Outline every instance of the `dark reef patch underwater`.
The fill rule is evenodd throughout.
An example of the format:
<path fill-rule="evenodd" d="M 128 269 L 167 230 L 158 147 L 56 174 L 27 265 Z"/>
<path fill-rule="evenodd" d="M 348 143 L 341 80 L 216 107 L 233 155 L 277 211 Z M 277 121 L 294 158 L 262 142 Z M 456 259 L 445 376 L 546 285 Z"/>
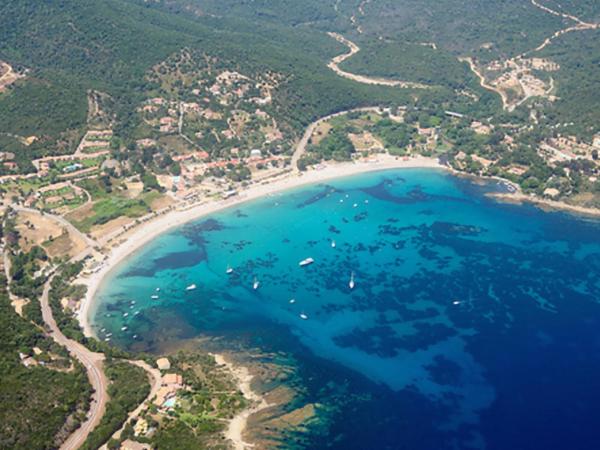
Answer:
<path fill-rule="evenodd" d="M 261 199 L 186 225 L 153 241 L 111 273 L 99 291 L 94 319 L 95 330 L 104 329 L 120 347 L 154 351 L 197 336 L 218 338 L 219 345 L 231 348 L 258 348 L 266 352 L 281 352 L 296 361 L 296 379 L 302 383 L 304 400 L 321 404 L 321 425 L 291 447 L 349 449 L 600 449 L 600 222 L 559 213 L 545 213 L 533 207 L 496 203 L 483 194 L 498 187 L 494 183 L 481 185 L 434 170 L 411 169 L 373 173 L 308 187 Z M 314 263 L 301 268 L 298 261 L 312 256 Z M 353 272 L 355 288 L 348 285 Z M 253 290 L 255 276 L 261 287 Z M 225 274 L 228 265 L 235 271 Z"/>

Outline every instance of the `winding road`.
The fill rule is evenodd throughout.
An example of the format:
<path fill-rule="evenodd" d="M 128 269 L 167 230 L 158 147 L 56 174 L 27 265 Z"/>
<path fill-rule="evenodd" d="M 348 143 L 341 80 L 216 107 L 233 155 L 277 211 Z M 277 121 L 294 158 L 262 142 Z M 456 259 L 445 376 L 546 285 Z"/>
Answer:
<path fill-rule="evenodd" d="M 383 78 L 365 76 L 348 72 L 340 68 L 339 65 L 360 51 L 360 47 L 340 34 L 331 32 L 327 34 L 349 48 L 349 52 L 344 54 L 339 55 L 331 59 L 327 66 L 339 76 L 364 84 L 403 88 L 410 89 L 430 89 L 431 87 L 421 83 Z"/>
<path fill-rule="evenodd" d="M 46 218 L 50 218 L 66 228 L 69 232 L 83 239 L 87 246 L 92 248 L 98 246 L 97 242 L 79 230 L 70 222 L 64 218 L 60 216 L 55 215 L 48 213 L 43 213 L 37 209 L 25 207 L 17 205 L 11 205 L 11 208 L 17 211 L 27 212 L 35 214 L 41 215 Z M 77 260 L 80 260 L 88 254 L 90 249 L 87 249 L 87 252 L 76 256 Z"/>
<path fill-rule="evenodd" d="M 100 422 L 105 411 L 108 398 L 107 391 L 108 382 L 103 371 L 103 362 L 105 358 L 103 354 L 92 352 L 81 344 L 66 337 L 59 329 L 53 317 L 49 302 L 49 292 L 54 275 L 52 275 L 45 284 L 42 296 L 40 300 L 43 319 L 49 329 L 50 335 L 56 343 L 66 348 L 72 356 L 81 362 L 84 366 L 87 372 L 90 383 L 94 391 L 86 419 L 77 430 L 76 429 L 61 446 L 60 450 L 74 450 L 80 447 L 84 442 L 89 434 Z"/>
<path fill-rule="evenodd" d="M 298 170 L 298 162 L 306 150 L 310 138 L 318 126 L 322 123 L 334 118 L 353 112 L 381 112 L 381 107 L 360 107 L 335 113 L 322 117 L 311 123 L 304 132 L 303 136 L 296 146 L 291 162 L 292 167 L 296 170 Z"/>
<path fill-rule="evenodd" d="M 134 410 L 128 414 L 128 418 L 123 424 L 121 428 L 115 432 L 112 436 L 113 439 L 119 439 L 123 431 L 128 423 L 139 416 L 145 409 L 147 405 L 157 394 L 161 386 L 162 382 L 161 374 L 159 370 L 152 367 L 145 362 L 140 360 L 135 361 L 127 361 L 131 364 L 143 368 L 148 374 L 151 379 L 151 391 L 144 401 Z M 107 450 L 107 445 L 105 443 L 99 450 Z"/>

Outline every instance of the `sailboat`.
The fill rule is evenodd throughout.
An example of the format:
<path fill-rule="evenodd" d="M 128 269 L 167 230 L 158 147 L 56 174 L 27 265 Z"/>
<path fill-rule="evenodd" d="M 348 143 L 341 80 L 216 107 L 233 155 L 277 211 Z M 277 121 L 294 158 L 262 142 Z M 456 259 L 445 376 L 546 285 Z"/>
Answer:
<path fill-rule="evenodd" d="M 228 265 L 226 270 L 226 274 L 230 274 L 233 273 L 233 268 L 229 265 Z"/>
<path fill-rule="evenodd" d="M 254 277 L 253 288 L 255 290 L 259 289 L 260 283 L 256 277 Z"/>
<path fill-rule="evenodd" d="M 353 271 L 351 274 L 351 277 L 349 283 L 349 287 L 351 290 L 354 289 L 355 286 L 354 273 Z"/>
<path fill-rule="evenodd" d="M 331 243 L 331 248 L 335 248 L 336 247 L 336 243 L 335 240 L 332 240 Z"/>

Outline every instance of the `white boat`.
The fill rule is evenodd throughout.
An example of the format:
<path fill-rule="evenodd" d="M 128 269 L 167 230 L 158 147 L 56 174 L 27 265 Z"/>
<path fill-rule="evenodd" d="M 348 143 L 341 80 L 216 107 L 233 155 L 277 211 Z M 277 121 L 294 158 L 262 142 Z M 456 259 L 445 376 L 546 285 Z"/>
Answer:
<path fill-rule="evenodd" d="M 126 331 L 128 327 L 126 326 L 125 326 L 121 327 L 121 329 L 122 331 Z"/>
<path fill-rule="evenodd" d="M 157 292 L 161 291 L 160 290 L 160 287 L 158 287 L 154 290 Z"/>
<path fill-rule="evenodd" d="M 351 277 L 349 283 L 349 287 L 350 289 L 354 289 L 355 286 L 354 273 L 353 271 L 351 274 Z"/>
<path fill-rule="evenodd" d="M 135 334 L 134 336 L 133 334 L 133 339 L 136 339 L 137 338 L 137 334 Z"/>
<path fill-rule="evenodd" d="M 331 243 L 331 247 L 334 248 L 336 247 L 336 243 L 335 240 L 332 240 Z"/>
<path fill-rule="evenodd" d="M 123 313 L 123 317 L 127 317 L 129 314 L 130 313 L 127 312 Z"/>
<path fill-rule="evenodd" d="M 300 316 L 301 319 L 306 320 L 308 319 L 308 317 L 305 313 L 301 313 Z"/>
<path fill-rule="evenodd" d="M 226 270 L 226 274 L 230 274 L 233 273 L 233 269 L 232 267 L 228 265 Z"/>
<path fill-rule="evenodd" d="M 106 331 L 106 328 L 103 328 L 99 331 L 104 332 Z"/>
<path fill-rule="evenodd" d="M 153 295 L 152 294 L 151 299 L 157 299 L 160 297 L 157 295 Z"/>
<path fill-rule="evenodd" d="M 353 208 L 355 208 L 359 205 L 356 203 L 355 203 L 353 204 Z"/>
<path fill-rule="evenodd" d="M 137 316 L 140 312 L 141 311 L 135 311 L 134 316 Z"/>
<path fill-rule="evenodd" d="M 108 337 L 104 339 L 105 342 L 109 342 L 111 339 Z"/>
<path fill-rule="evenodd" d="M 259 288 L 260 284 L 260 283 L 256 277 L 255 276 L 253 283 L 253 289 L 256 290 Z"/>
<path fill-rule="evenodd" d="M 452 302 L 454 306 L 455 305 L 459 305 L 461 302 L 457 300 L 456 300 Z"/>
<path fill-rule="evenodd" d="M 107 332 L 106 337 L 111 337 L 112 335 L 112 333 L 108 333 Z"/>
<path fill-rule="evenodd" d="M 294 304 L 296 300 L 294 299 L 290 299 L 289 302 L 290 304 Z"/>
<path fill-rule="evenodd" d="M 134 301 L 133 299 L 130 303 L 131 305 L 132 303 L 132 305 L 136 303 L 135 299 Z"/>
<path fill-rule="evenodd" d="M 197 286 L 195 285 L 197 284 L 192 284 L 186 287 L 186 291 L 188 291 L 195 290 Z"/>
<path fill-rule="evenodd" d="M 314 259 L 310 257 L 299 262 L 299 266 L 301 267 L 309 265 L 313 263 L 314 263 Z"/>

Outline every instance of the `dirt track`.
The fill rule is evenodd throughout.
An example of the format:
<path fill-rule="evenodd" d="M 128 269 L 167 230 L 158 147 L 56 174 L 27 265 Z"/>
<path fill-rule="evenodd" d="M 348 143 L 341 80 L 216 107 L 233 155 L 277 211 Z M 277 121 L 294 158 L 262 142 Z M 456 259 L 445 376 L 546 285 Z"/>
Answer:
<path fill-rule="evenodd" d="M 430 86 L 423 84 L 414 82 L 372 77 L 355 74 L 345 71 L 338 66 L 361 50 L 356 44 L 337 33 L 329 32 L 328 35 L 345 45 L 349 48 L 349 52 L 335 57 L 326 65 L 339 76 L 364 84 L 375 85 L 413 89 L 429 89 Z"/>

